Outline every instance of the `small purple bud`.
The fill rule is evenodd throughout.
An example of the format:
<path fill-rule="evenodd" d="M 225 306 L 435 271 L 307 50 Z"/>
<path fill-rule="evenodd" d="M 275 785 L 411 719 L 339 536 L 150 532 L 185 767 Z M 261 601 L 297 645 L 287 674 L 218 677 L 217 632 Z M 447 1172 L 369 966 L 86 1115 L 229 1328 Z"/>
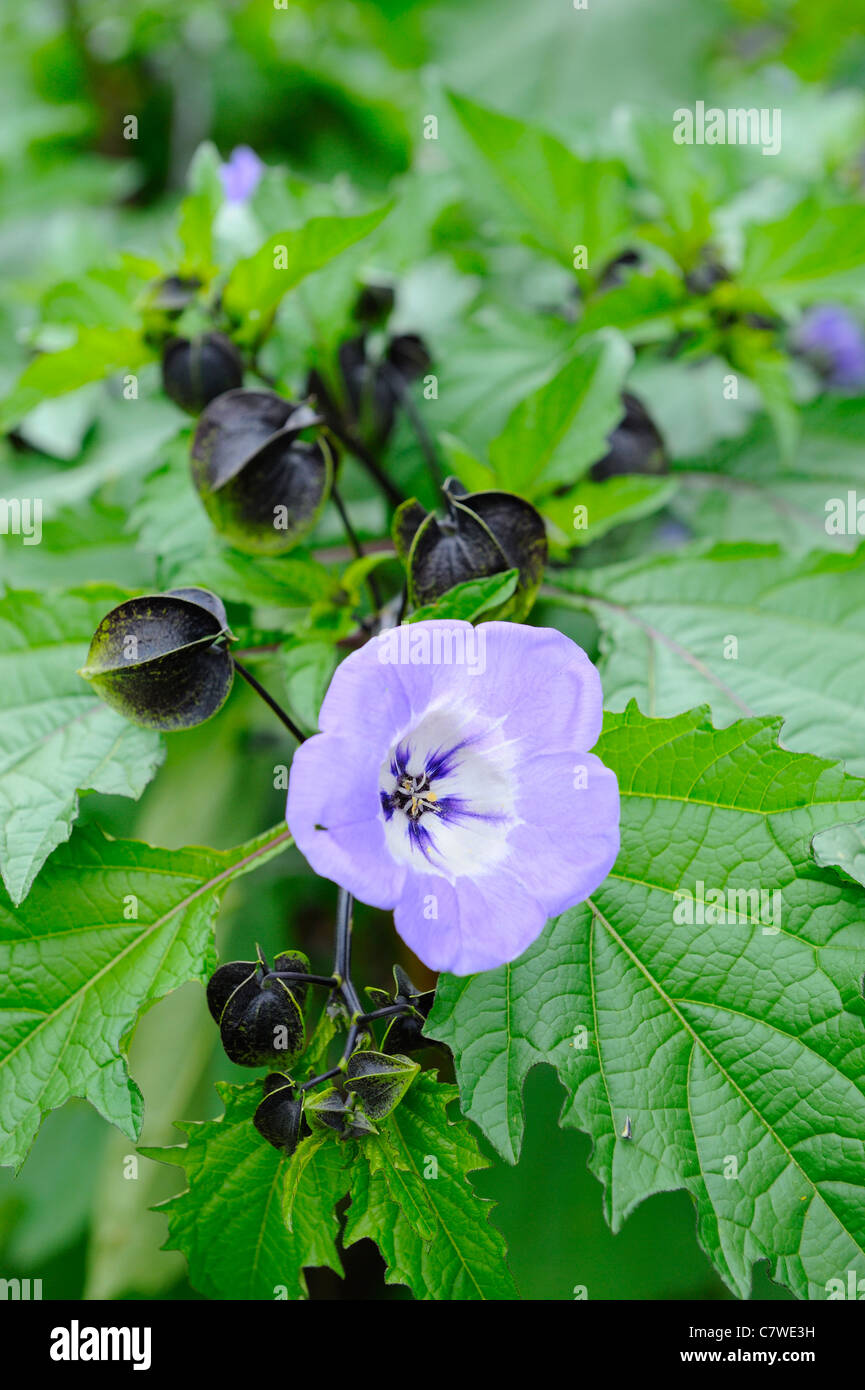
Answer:
<path fill-rule="evenodd" d="M 829 385 L 844 390 L 856 389 L 865 386 L 865 332 L 860 322 L 843 307 L 836 305 L 826 305 L 813 308 L 806 313 L 795 331 L 794 342 L 797 349 L 807 357 Z"/>
<path fill-rule="evenodd" d="M 245 202 L 255 191 L 264 171 L 265 166 L 253 149 L 245 144 L 233 149 L 228 160 L 220 165 L 220 173 L 226 200 L 231 203 Z"/>

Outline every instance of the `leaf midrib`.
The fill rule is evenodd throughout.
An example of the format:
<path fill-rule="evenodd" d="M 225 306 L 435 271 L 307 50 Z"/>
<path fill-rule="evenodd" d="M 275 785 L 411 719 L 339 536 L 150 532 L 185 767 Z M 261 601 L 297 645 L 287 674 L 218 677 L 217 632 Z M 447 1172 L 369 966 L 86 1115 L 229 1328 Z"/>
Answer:
<path fill-rule="evenodd" d="M 762 1115 L 751 1100 L 676 1006 L 676 1002 L 666 992 L 592 899 L 588 898 L 587 903 L 613 939 L 631 960 L 691 1038 L 695 1045 L 699 1045 L 707 1057 L 755 1117 L 759 1123 L 778 1145 L 812 1191 L 812 1195 L 818 1195 L 829 1207 L 842 1229 L 865 1256 L 865 1249 L 834 1211 L 816 1182 L 806 1172 L 767 1118 Z M 763 1023 L 783 1036 L 789 1036 L 765 1021 L 750 1019 Z M 691 1127 L 695 1145 L 699 1146 L 692 1120 Z M 815 1053 L 824 1065 L 833 1066 L 826 1059 Z M 797 1037 L 796 1042 L 803 1047 L 808 1046 Z M 705 1005 L 706 1001 L 693 1001 Z M 701 1166 L 701 1179 L 705 1185 Z"/>

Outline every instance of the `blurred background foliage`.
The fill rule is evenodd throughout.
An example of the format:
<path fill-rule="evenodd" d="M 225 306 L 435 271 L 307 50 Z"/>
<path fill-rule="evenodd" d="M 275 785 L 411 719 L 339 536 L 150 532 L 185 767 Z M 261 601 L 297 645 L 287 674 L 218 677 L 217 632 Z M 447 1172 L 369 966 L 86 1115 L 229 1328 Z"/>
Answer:
<path fill-rule="evenodd" d="M 784 107 L 785 150 L 770 162 L 757 150 L 692 152 L 700 203 L 726 206 L 732 231 L 757 200 L 762 219 L 808 192 L 831 186 L 860 194 L 865 143 L 865 14 L 858 0 L 715 0 L 593 0 L 579 13 L 564 0 L 340 0 L 207 2 L 196 0 L 4 0 L 0 22 L 0 254 L 7 271 L 0 301 L 0 390 L 9 389 L 30 346 L 62 346 L 69 322 L 83 320 L 82 276 L 121 250 L 170 262 L 176 213 L 192 153 L 209 138 L 224 157 L 238 144 L 251 145 L 273 170 L 257 193 L 256 212 L 266 231 L 281 226 L 287 210 L 376 204 L 393 191 L 401 201 L 377 252 L 400 277 L 399 313 L 435 344 L 446 426 L 481 453 L 517 398 L 551 373 L 570 331 L 566 319 L 528 313 L 568 294 L 566 272 L 501 239 L 477 210 L 475 183 L 458 179 L 440 144 L 419 139 L 425 115 L 444 116 L 443 86 L 549 130 L 574 147 L 589 139 L 600 152 L 634 118 L 661 122 L 668 143 L 672 110 L 696 101 Z M 501 1202 L 495 1218 L 507 1237 L 514 1274 L 525 1298 L 570 1299 L 584 1285 L 591 1299 L 730 1298 L 696 1243 L 694 1211 L 683 1193 L 654 1196 L 614 1236 L 603 1223 L 600 1187 L 586 1171 L 587 1140 L 556 1125 L 562 1095 L 551 1071 L 529 1078 L 527 1144 L 517 1169 L 495 1161 L 476 1187 Z M 0 1174 L 0 1271 L 41 1280 L 52 1297 L 194 1297 L 179 1254 L 158 1254 L 166 1223 L 149 1209 L 177 1188 L 175 1171 L 141 1158 L 136 1180 L 124 1176 L 133 1147 L 81 1102 L 49 1115 L 20 1177 Z M 3 477 L 34 476 L 53 505 L 39 551 L 2 550 L 1 578 L 36 586 L 111 577 L 131 588 L 154 582 L 153 558 L 125 525 L 132 508 L 139 537 L 166 524 L 157 489 L 141 495 L 140 477 L 166 458 L 179 426 L 176 408 L 155 394 L 142 401 L 132 434 L 121 406 L 99 385 L 88 385 L 32 411 L 0 458 Z M 273 789 L 273 769 L 290 756 L 278 727 L 245 690 L 237 690 L 218 721 L 169 740 L 167 765 L 138 802 L 85 796 L 82 820 L 165 846 L 234 844 L 281 819 L 285 794 Z M 130 1069 L 145 1095 L 144 1144 L 176 1143 L 173 1118 L 204 1119 L 220 1113 L 212 1080 L 246 1078 L 223 1057 L 199 987 L 190 985 L 154 1006 L 135 1031 Z M 329 957 L 334 894 L 293 854 L 230 888 L 216 933 L 221 956 L 248 958 L 257 940 L 268 954 L 290 942 L 322 964 Z M 718 371 L 710 358 L 702 376 L 648 361 L 641 369 L 675 458 L 693 456 L 748 425 L 756 404 L 746 393 L 734 426 L 713 414 L 705 374 Z M 381 914 L 359 907 L 356 929 L 359 980 L 383 985 L 395 953 L 425 983 Z M 377 1254 L 366 1241 L 349 1254 L 347 1283 L 320 1272 L 309 1279 L 313 1297 L 390 1298 Z M 270 350 L 282 372 L 303 364 L 308 327 L 290 302 Z M 380 533 L 382 518 L 360 475 L 347 487 L 369 536 Z M 596 635 L 586 619 L 538 609 L 591 647 Z M 755 1296 L 786 1297 L 757 1269 Z M 391 471 L 409 467 L 399 433 L 391 448 Z M 240 211 L 227 233 L 239 245 L 251 236 Z M 637 552 L 656 533 L 632 526 L 627 544 Z M 138 118 L 138 139 L 124 140 L 124 117 Z M 319 285 L 325 303 L 339 275 Z M 611 540 L 610 559 L 629 553 Z"/>

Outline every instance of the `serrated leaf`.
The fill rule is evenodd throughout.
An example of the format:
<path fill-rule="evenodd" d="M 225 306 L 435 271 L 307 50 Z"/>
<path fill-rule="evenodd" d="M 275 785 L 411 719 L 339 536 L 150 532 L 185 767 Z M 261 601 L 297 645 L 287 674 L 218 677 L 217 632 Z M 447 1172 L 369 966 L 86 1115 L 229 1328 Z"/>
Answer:
<path fill-rule="evenodd" d="M 181 276 L 200 276 L 205 280 L 210 278 L 214 270 L 213 233 L 213 221 L 223 201 L 223 190 L 219 172 L 219 153 L 211 142 L 205 142 L 198 147 L 191 161 L 188 180 L 190 191 L 181 203 L 178 225 L 178 237 L 182 251 L 179 269 Z"/>
<path fill-rule="evenodd" d="M 621 710 L 633 697 L 653 715 L 669 715 L 700 702 L 710 702 L 716 724 L 748 714 L 776 714 L 784 717 L 783 742 L 790 748 L 845 760 L 851 772 L 865 774 L 865 620 L 861 601 L 865 573 L 865 545 L 852 555 L 819 552 L 803 559 L 786 556 L 778 547 L 727 545 L 661 555 L 601 570 L 560 572 L 555 579 L 574 593 L 580 590 L 603 628 L 605 653 L 601 665 L 606 704 Z"/>
<path fill-rule="evenodd" d="M 432 1072 L 422 1073 L 377 1135 L 365 1138 L 359 1146 L 361 1160 L 354 1168 L 344 1238 L 347 1247 L 366 1236 L 377 1242 L 388 1266 L 387 1283 L 407 1283 L 417 1299 L 447 1300 L 515 1299 L 519 1296 L 506 1264 L 504 1240 L 488 1219 L 493 1205 L 477 1196 L 468 1182 L 468 1173 L 489 1166 L 465 1121 L 450 1122 L 446 1108 L 457 1096 L 457 1088 L 438 1081 Z M 437 1176 L 432 1175 L 434 1159 Z"/>
<path fill-rule="evenodd" d="M 254 255 L 238 262 L 230 274 L 223 293 L 223 305 L 227 313 L 240 321 L 240 337 L 254 339 L 284 295 L 308 275 L 324 266 L 346 249 L 365 237 L 379 225 L 390 210 L 390 204 L 367 213 L 352 217 L 316 217 L 297 228 L 288 228 L 270 237 Z"/>
<path fill-rule="evenodd" d="M 21 1163 L 45 1113 L 74 1096 L 84 1097 L 107 1119 L 134 1139 L 140 1126 L 141 1097 L 124 1064 L 126 1043 L 141 1009 L 187 980 L 205 980 L 216 964 L 212 930 L 222 891 L 232 880 L 266 861 L 291 841 L 284 826 L 230 851 L 190 848 L 170 851 L 131 841 L 111 840 L 88 826 L 55 852 L 24 905 L 15 910 L 6 894 L 0 891 L 0 977 L 5 981 L 0 1006 L 0 1163 Z"/>
<path fill-rule="evenodd" d="M 78 791 L 92 790 L 137 798 L 162 762 L 165 753 L 159 734 L 135 727 L 105 705 L 76 672 L 86 659 L 90 638 L 107 611 L 130 595 L 112 585 L 92 585 L 47 595 L 25 590 L 8 592 L 0 601 L 0 838 L 0 863 L 4 882 L 14 902 L 21 902 L 49 854 L 68 837 L 78 813 Z"/>
<path fill-rule="evenodd" d="M 256 1082 L 241 1086 L 218 1083 L 216 1088 L 225 1105 L 225 1114 L 216 1121 L 177 1124 L 189 1136 L 186 1147 L 141 1149 L 146 1156 L 184 1168 L 188 1189 L 155 1208 L 168 1216 L 169 1238 L 164 1248 L 180 1250 L 188 1261 L 190 1282 L 207 1297 L 222 1299 L 299 1299 L 307 1296 L 303 1268 L 322 1266 L 343 1273 L 335 1241 L 339 1226 L 333 1208 L 348 1189 L 347 1153 L 336 1141 L 327 1143 L 300 1175 L 293 1232 L 282 1219 L 282 1190 L 292 1161 L 265 1141 L 253 1127 L 252 1116 L 263 1092 Z"/>
<path fill-rule="evenodd" d="M 606 328 L 615 328 L 626 336 L 631 343 L 638 344 L 667 340 L 690 323 L 702 323 L 703 315 L 690 301 L 683 279 L 664 269 L 656 269 L 649 273 L 633 273 L 625 283 L 592 297 L 577 325 L 577 336 L 582 337 Z"/>
<path fill-rule="evenodd" d="M 860 203 L 826 206 L 811 197 L 771 223 L 752 223 L 747 232 L 744 262 L 737 281 L 744 288 L 752 288 L 782 312 L 824 298 L 861 303 L 865 297 L 865 272 L 862 247 L 865 240 L 865 209 Z"/>
<path fill-rule="evenodd" d="M 153 354 L 138 332 L 130 329 L 84 328 L 79 331 L 76 343 L 72 346 L 53 353 L 41 353 L 25 368 L 18 381 L 0 407 L 0 431 L 9 431 L 30 411 L 43 401 L 67 394 L 92 381 L 97 381 L 120 369 L 134 370 L 149 360 Z"/>
<path fill-rule="evenodd" d="M 453 92 L 449 99 L 462 127 L 494 173 L 497 180 L 524 223 L 530 240 L 573 269 L 575 244 L 588 248 L 592 271 L 597 271 L 616 254 L 629 226 L 624 170 L 616 161 L 581 158 L 554 136 L 522 121 L 485 108 Z"/>
<path fill-rule="evenodd" d="M 576 482 L 589 465 L 605 454 L 607 438 L 622 416 L 621 390 L 633 356 L 630 347 L 622 336 L 612 332 L 597 336 L 567 362 L 553 378 L 520 402 L 510 415 L 502 433 L 490 443 L 489 456 L 498 486 L 531 498 L 546 495 L 562 484 Z"/>
<path fill-rule="evenodd" d="M 827 1281 L 851 1268 L 865 1274 L 865 1124 L 863 1003 L 858 988 L 865 951 L 862 890 L 811 860 L 810 839 L 822 828 L 862 818 L 865 783 L 820 760 L 779 749 L 774 721 L 748 720 L 717 732 L 699 710 L 668 720 L 649 720 L 634 706 L 608 718 L 596 752 L 618 775 L 622 799 L 622 850 L 614 869 L 589 902 L 550 922 L 541 938 L 514 964 L 464 980 L 442 976 L 428 1029 L 454 1049 L 463 1108 L 511 1162 L 519 1153 L 523 1128 L 521 1092 L 528 1069 L 545 1061 L 555 1067 L 567 1093 L 561 1123 L 587 1131 L 595 1142 L 590 1166 L 606 1187 L 606 1210 L 614 1230 L 650 1193 L 682 1187 L 696 1200 L 700 1241 L 733 1291 L 747 1297 L 752 1261 L 766 1257 L 772 1274 L 802 1297 L 825 1298 Z M 724 893 L 724 921 L 711 920 L 709 890 Z"/>
<path fill-rule="evenodd" d="M 170 569 L 172 587 L 207 587 L 229 602 L 284 609 L 306 608 L 318 600 L 333 596 L 337 586 L 334 577 L 308 554 L 297 550 L 290 556 L 250 556 L 215 542 L 193 560 L 185 559 Z"/>

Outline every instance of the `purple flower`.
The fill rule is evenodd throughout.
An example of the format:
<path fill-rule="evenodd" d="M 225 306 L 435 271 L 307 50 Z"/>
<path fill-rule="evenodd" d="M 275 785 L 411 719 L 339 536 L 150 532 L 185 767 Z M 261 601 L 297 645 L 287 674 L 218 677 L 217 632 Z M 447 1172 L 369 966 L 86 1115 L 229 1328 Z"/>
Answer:
<path fill-rule="evenodd" d="M 865 334 L 861 325 L 847 310 L 836 304 L 812 308 L 803 318 L 795 332 L 795 342 L 798 349 L 811 359 L 830 385 L 843 389 L 856 389 L 865 385 Z"/>
<path fill-rule="evenodd" d="M 426 621 L 389 630 L 349 656 L 337 669 L 321 709 L 320 732 L 294 753 L 286 817 L 299 847 L 317 873 L 344 886 L 362 902 L 395 911 L 395 926 L 405 942 L 428 967 L 464 975 L 513 961 L 537 938 L 547 919 L 584 900 L 608 874 L 619 848 L 619 802 L 616 776 L 588 751 L 599 737 L 602 718 L 601 680 L 583 650 L 558 631 L 495 621 L 474 628 L 466 622 Z"/>
<path fill-rule="evenodd" d="M 235 203 L 246 201 L 254 192 L 266 167 L 252 148 L 246 145 L 240 145 L 233 149 L 228 160 L 220 165 L 220 173 L 226 200 Z"/>

